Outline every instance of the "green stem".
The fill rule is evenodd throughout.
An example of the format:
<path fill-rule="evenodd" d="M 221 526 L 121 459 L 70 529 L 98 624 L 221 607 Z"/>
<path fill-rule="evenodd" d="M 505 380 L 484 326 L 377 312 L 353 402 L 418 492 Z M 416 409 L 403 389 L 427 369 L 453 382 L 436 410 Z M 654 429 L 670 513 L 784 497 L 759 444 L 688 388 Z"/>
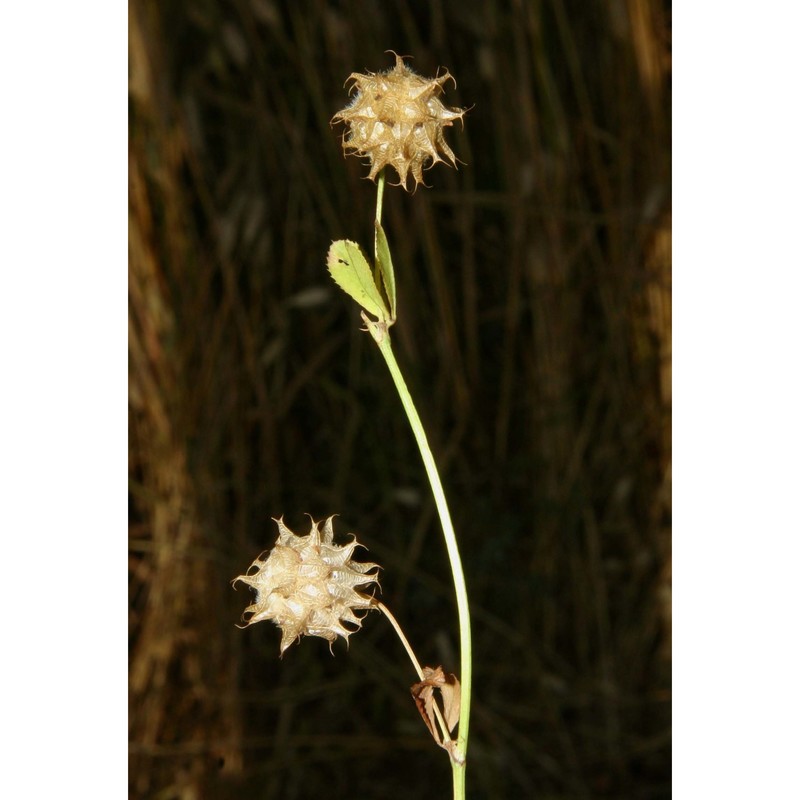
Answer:
<path fill-rule="evenodd" d="M 453 794 L 454 800 L 465 800 L 466 796 L 466 786 L 465 781 L 466 775 L 464 762 L 459 766 L 455 761 L 451 759 L 451 762 L 453 774 Z"/>
<path fill-rule="evenodd" d="M 441 480 L 423 426 L 392 350 L 390 337 L 385 325 L 368 320 L 368 326 L 388 366 L 418 445 L 429 480 L 441 522 L 454 581 L 459 623 L 461 660 L 459 680 L 461 684 L 461 706 L 458 731 L 457 752 L 452 759 L 455 779 L 458 773 L 462 788 L 462 793 L 455 797 L 463 797 L 463 774 L 468 740 L 472 675 L 472 653 L 470 620 L 466 584 L 455 533 Z"/>
<path fill-rule="evenodd" d="M 383 199 L 385 184 L 385 168 L 378 173 L 377 190 L 376 215 L 375 218 L 378 223 L 380 223 L 382 218 L 382 213 Z M 377 231 L 376 229 L 375 238 L 375 259 L 377 263 Z"/>
<path fill-rule="evenodd" d="M 458 731 L 458 738 L 454 748 L 449 750 L 453 775 L 453 800 L 465 800 L 465 776 L 471 702 L 472 666 L 472 651 L 470 617 L 466 583 L 455 533 L 441 480 L 424 429 L 409 391 L 393 353 L 387 325 L 370 319 L 362 313 L 365 322 L 388 366 L 418 445 L 431 487 L 441 523 L 454 582 L 459 623 L 461 704 Z M 381 223 L 385 175 L 384 169 L 378 175 L 376 213 L 376 222 Z M 377 238 L 375 247 L 377 260 Z"/>

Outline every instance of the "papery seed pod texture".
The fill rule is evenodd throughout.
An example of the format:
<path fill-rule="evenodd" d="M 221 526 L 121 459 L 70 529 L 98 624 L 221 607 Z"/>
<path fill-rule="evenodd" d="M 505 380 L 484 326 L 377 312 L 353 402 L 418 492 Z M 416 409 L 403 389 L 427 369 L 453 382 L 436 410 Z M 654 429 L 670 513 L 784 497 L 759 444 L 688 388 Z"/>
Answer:
<path fill-rule="evenodd" d="M 372 597 L 357 590 L 361 587 L 377 581 L 378 564 L 352 561 L 354 550 L 360 546 L 355 537 L 346 545 L 333 544 L 333 517 L 329 517 L 320 529 L 320 523 L 312 520 L 310 532 L 304 536 L 296 535 L 279 519 L 275 520 L 279 531 L 277 542 L 266 558 L 258 557 L 245 574 L 237 577 L 232 583 L 243 582 L 256 591 L 255 601 L 244 611 L 243 618 L 247 625 L 270 619 L 282 630 L 280 650 L 281 656 L 289 646 L 304 635 L 321 637 L 332 643 L 339 635 L 346 640 L 361 626 L 361 618 L 354 613 L 358 610 L 368 610 L 374 607 Z"/>
<path fill-rule="evenodd" d="M 446 159 L 456 167 L 456 157 L 444 138 L 444 129 L 466 113 L 464 109 L 446 107 L 439 98 L 446 81 L 453 78 L 448 72 L 439 77 L 427 79 L 415 73 L 405 64 L 400 56 L 396 56 L 396 66 L 391 70 L 376 74 L 352 73 L 348 80 L 352 82 L 351 92 L 355 94 L 349 106 L 337 113 L 332 120 L 347 123 L 348 129 L 344 137 L 343 146 L 346 154 L 354 154 L 368 158 L 370 165 L 369 178 L 374 180 L 385 166 L 390 165 L 397 171 L 401 183 L 406 189 L 409 171 L 417 184 L 423 183 L 422 170 Z"/>

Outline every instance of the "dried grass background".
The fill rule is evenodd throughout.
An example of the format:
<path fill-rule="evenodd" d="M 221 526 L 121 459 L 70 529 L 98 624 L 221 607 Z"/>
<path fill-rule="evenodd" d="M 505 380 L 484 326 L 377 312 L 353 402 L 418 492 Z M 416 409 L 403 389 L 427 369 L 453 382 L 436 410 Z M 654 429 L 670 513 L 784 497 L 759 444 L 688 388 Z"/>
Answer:
<path fill-rule="evenodd" d="M 375 193 L 357 159 L 344 160 L 330 118 L 347 101 L 343 84 L 350 72 L 392 67 L 387 49 L 414 56 L 413 67 L 427 75 L 446 65 L 459 83 L 446 94 L 448 104 L 473 108 L 448 139 L 467 167 L 433 169 L 415 196 L 388 188 L 383 216 L 398 273 L 400 316 L 395 346 L 438 458 L 461 544 L 473 611 L 475 687 L 468 782 L 470 798 L 667 798 L 670 791 L 670 5 L 649 0 L 546 0 L 511 3 L 199 0 L 189 3 L 131 0 L 130 11 L 130 796 L 140 798 L 444 798 L 451 792 L 448 760 L 431 742 L 409 696 L 414 675 L 387 622 L 373 613 L 347 649 L 309 638 L 278 659 L 279 631 L 264 624 L 241 632 L 234 626 L 251 595 L 229 584 L 275 537 L 274 515 L 301 529 L 304 515 L 340 514 L 337 532 L 355 531 L 384 569 L 383 594 L 426 663 L 458 669 L 456 615 L 442 538 L 420 459 L 386 369 L 350 302 L 328 279 L 323 259 L 331 239 L 348 237 L 369 245 Z"/>

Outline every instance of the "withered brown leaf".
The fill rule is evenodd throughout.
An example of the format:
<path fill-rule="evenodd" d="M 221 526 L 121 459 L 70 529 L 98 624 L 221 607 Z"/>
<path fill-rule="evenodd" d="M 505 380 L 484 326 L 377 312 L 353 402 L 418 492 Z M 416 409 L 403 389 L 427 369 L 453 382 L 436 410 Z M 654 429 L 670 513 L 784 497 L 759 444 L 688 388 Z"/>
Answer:
<path fill-rule="evenodd" d="M 441 666 L 435 669 L 425 666 L 423 670 L 424 679 L 420 682 L 412 685 L 411 692 L 421 716 L 437 744 L 445 749 L 450 750 L 448 744 L 443 743 L 442 736 L 434 718 L 434 707 L 436 702 L 434 692 L 438 689 L 442 702 L 444 720 L 451 734 L 458 723 L 460 711 L 460 683 L 454 674 L 445 675 Z"/>

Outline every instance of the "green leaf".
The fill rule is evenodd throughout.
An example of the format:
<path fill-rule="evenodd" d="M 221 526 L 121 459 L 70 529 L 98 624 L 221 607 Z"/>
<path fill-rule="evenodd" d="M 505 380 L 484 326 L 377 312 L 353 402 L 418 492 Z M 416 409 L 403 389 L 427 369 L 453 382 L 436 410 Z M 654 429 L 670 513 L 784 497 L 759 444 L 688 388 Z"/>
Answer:
<path fill-rule="evenodd" d="M 392 260 L 387 239 L 384 231 L 379 221 L 376 220 L 375 224 L 376 228 L 376 263 L 382 277 L 383 283 L 389 302 L 392 322 L 396 317 L 396 286 Z"/>
<path fill-rule="evenodd" d="M 336 283 L 367 311 L 383 322 L 388 320 L 390 316 L 374 278 L 370 267 L 359 245 L 349 240 L 336 240 L 329 249 L 327 259 L 328 270 Z"/>

